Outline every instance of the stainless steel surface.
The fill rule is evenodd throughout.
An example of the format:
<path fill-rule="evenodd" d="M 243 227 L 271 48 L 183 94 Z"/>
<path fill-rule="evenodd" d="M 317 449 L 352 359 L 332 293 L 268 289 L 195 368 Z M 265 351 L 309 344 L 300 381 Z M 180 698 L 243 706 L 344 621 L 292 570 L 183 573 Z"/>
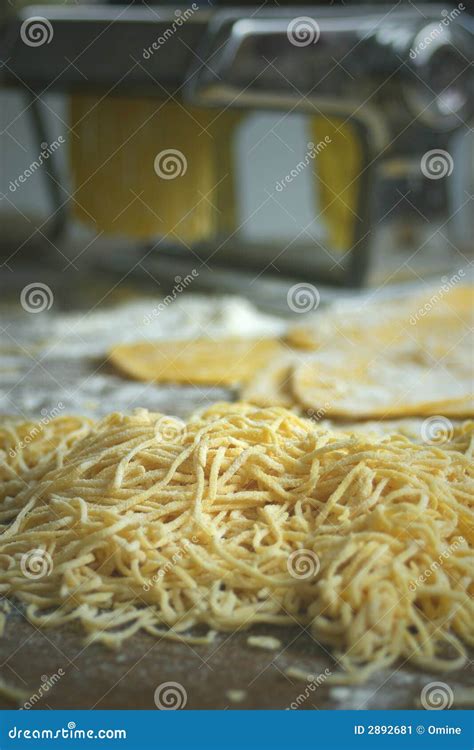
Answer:
<path fill-rule="evenodd" d="M 343 246 L 335 247 L 327 231 L 316 241 L 297 230 L 289 242 L 268 241 L 248 242 L 239 238 L 239 222 L 227 236 L 213 236 L 205 246 L 192 247 L 192 257 L 198 256 L 218 270 L 223 266 L 259 274 L 281 274 L 349 287 L 380 282 L 382 267 L 386 278 L 404 279 L 411 274 L 437 273 L 461 266 L 473 251 L 471 231 L 457 232 L 456 226 L 473 224 L 468 200 L 461 200 L 472 188 L 473 141 L 460 136 L 471 128 L 474 99 L 473 67 L 474 22 L 467 12 L 445 10 L 441 5 L 427 3 L 421 11 L 413 6 L 350 6 L 344 7 L 238 8 L 191 11 L 180 24 L 174 7 L 34 6 L 24 9 L 2 34 L 1 56 L 9 58 L 1 73 L 5 85 L 23 86 L 40 98 L 47 91 L 94 91 L 173 99 L 222 110 L 230 106 L 253 112 L 302 112 L 309 117 L 340 118 L 354 128 L 362 161 L 356 180 L 358 197 L 351 209 L 354 219 Z M 52 158 L 44 173 L 51 198 L 52 224 L 28 240 L 43 249 L 62 232 L 66 238 L 66 209 L 58 187 L 57 171 Z M 47 19 L 55 29 L 51 41 L 33 49 L 21 41 L 21 25 L 33 15 Z M 446 179 L 432 179 L 421 166 L 427 154 L 440 151 L 448 156 Z M 39 142 L 47 140 L 39 104 L 35 100 L 33 125 Z M 304 20 L 310 37 L 300 37 L 295 22 Z M 324 226 L 324 219 L 315 202 L 314 224 Z M 162 37 L 166 42 L 166 55 L 156 43 Z M 460 168 L 471 163 L 470 173 Z M 278 202 L 278 192 L 270 196 Z"/>
<path fill-rule="evenodd" d="M 212 65 L 195 65 L 196 75 L 191 76 L 188 85 L 192 101 L 204 105 L 262 108 L 266 106 L 280 108 L 295 106 L 312 111 L 314 107 L 322 111 L 355 118 L 370 123 L 371 119 L 382 116 L 390 98 L 394 97 L 400 107 L 398 118 L 418 116 L 422 123 L 439 130 L 455 129 L 473 114 L 472 73 L 465 67 L 474 46 L 473 24 L 452 23 L 446 33 L 437 36 L 436 43 L 426 46 L 412 59 L 410 52 L 420 40 L 429 35 L 442 14 L 442 6 L 425 4 L 422 15 L 415 7 L 387 7 L 379 9 L 368 6 L 331 9 L 307 9 L 306 14 L 286 9 L 244 17 L 234 11 L 223 12 L 213 17 L 200 52 L 201 59 L 212 61 Z M 446 84 L 439 74 L 441 68 L 452 75 L 452 100 L 448 108 L 440 96 Z M 371 135 L 388 140 L 393 133 L 393 119 L 386 117 L 383 125 L 373 126 Z M 431 95 L 428 100 L 425 81 L 430 83 Z M 344 61 L 343 65 L 333 65 L 336 60 Z M 374 148 L 385 144 L 375 141 Z M 380 88 L 381 76 L 386 84 Z"/>

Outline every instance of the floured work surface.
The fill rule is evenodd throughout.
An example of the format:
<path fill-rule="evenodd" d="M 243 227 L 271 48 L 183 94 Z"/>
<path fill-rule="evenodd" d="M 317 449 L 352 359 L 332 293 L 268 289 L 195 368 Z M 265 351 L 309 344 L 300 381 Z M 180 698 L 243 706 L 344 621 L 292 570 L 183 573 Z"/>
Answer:
<path fill-rule="evenodd" d="M 249 632 L 262 634 L 267 629 L 259 627 L 246 632 L 219 635 L 216 643 L 206 646 L 194 646 L 158 640 L 145 634 L 135 634 L 122 652 L 113 652 L 97 644 L 84 649 L 82 635 L 71 624 L 56 631 L 37 631 L 16 612 L 9 616 L 5 633 L 0 643 L 3 667 L 0 675 L 12 685 L 21 686 L 28 697 L 39 696 L 44 679 L 65 672 L 52 688 L 42 691 L 42 697 L 33 698 L 32 708 L 79 709 L 156 709 L 154 694 L 157 687 L 167 682 L 177 682 L 186 689 L 186 709 L 284 709 L 288 707 L 303 709 L 386 709 L 419 708 L 419 699 L 424 686 L 434 681 L 446 681 L 455 694 L 463 697 L 466 690 L 472 689 L 473 666 L 445 676 L 404 666 L 398 670 L 385 670 L 361 686 L 330 686 L 325 680 L 314 690 L 308 689 L 305 682 L 286 675 L 285 670 L 295 665 L 315 678 L 332 668 L 332 661 L 312 639 L 298 628 L 275 628 L 271 632 L 289 645 L 280 654 L 252 648 L 246 644 Z M 244 700 L 236 704 L 225 694 L 230 690 L 245 690 Z M 0 695 L 0 708 L 16 707 Z"/>
<path fill-rule="evenodd" d="M 50 705 L 88 707 L 98 702 L 98 707 L 153 707 L 153 691 L 161 682 L 175 680 L 187 687 L 189 708 L 232 707 L 224 692 L 231 689 L 248 691 L 240 707 L 287 707 L 306 691 L 304 683 L 294 682 L 292 686 L 280 670 L 295 666 L 314 674 L 320 674 L 332 663 L 323 658 L 324 651 L 308 636 L 302 636 L 281 655 L 256 652 L 245 646 L 247 634 L 231 634 L 219 636 L 216 643 L 205 646 L 190 646 L 174 643 L 159 643 L 147 636 L 138 634 L 129 641 L 126 654 L 115 654 L 93 645 L 85 649 L 81 635 L 70 625 L 59 631 L 34 631 L 28 623 L 18 621 L 18 614 L 12 613 L 8 616 L 5 638 L 0 647 L 10 658 L 9 663 L 26 682 L 30 691 L 37 690 L 44 675 L 55 674 L 64 662 L 67 674 L 61 678 L 62 685 L 52 690 L 47 700 Z M 431 680 L 444 679 L 438 673 L 408 670 L 404 668 L 389 679 L 389 672 L 371 680 L 365 688 L 341 688 L 337 690 L 321 685 L 299 707 L 371 708 L 406 707 L 414 704 L 423 686 Z M 189 407 L 184 409 L 182 398 L 171 399 L 177 392 L 181 397 L 183 392 L 152 387 L 142 390 L 133 396 L 156 399 L 160 393 L 160 410 L 175 413 L 190 411 Z M 446 680 L 456 693 L 468 682 L 466 668 L 450 674 Z M 273 635 L 280 635 L 283 644 L 298 633 L 286 628 L 280 632 L 271 630 Z M 22 683 L 8 669 L 8 661 L 2 673 L 3 678 L 17 686 Z M 157 656 L 159 675 L 148 665 L 153 654 Z M 200 666 L 208 675 L 206 682 L 207 690 L 203 692 Z M 80 673 L 67 662 L 73 658 L 79 666 Z M 213 669 L 211 674 L 201 660 L 206 658 Z M 92 373 L 95 363 L 90 362 L 84 371 Z M 386 684 L 378 691 L 374 688 L 386 680 Z M 38 652 L 44 653 L 44 660 L 38 660 Z M 101 411 L 107 410 L 104 402 L 100 404 Z M 373 688 L 373 697 L 366 693 Z M 12 647 L 12 639 L 19 647 Z"/>

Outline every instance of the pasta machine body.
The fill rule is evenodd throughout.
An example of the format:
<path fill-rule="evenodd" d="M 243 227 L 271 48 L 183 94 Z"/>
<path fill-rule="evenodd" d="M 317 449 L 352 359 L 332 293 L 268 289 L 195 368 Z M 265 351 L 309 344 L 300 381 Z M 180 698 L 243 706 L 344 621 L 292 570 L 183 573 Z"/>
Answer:
<path fill-rule="evenodd" d="M 195 3 L 178 11 L 176 7 L 38 6 L 26 8 L 4 25 L 0 36 L 1 84 L 22 88 L 29 98 L 38 143 L 48 141 L 40 100 L 52 92 L 152 98 L 223 112 L 230 108 L 242 111 L 242 123 L 249 114 L 274 112 L 281 118 L 296 112 L 318 122 L 319 139 L 309 138 L 309 155 L 304 155 L 311 171 L 317 173 L 325 160 L 344 173 L 349 167 L 331 134 L 344 137 L 350 132 L 357 158 L 352 165 L 353 175 L 343 189 L 320 182 L 327 194 L 325 205 L 314 203 L 314 224 L 310 239 L 296 229 L 290 241 L 241 239 L 238 216 L 234 228 L 218 229 L 213 237 L 192 247 L 192 256 L 221 268 L 283 274 L 357 287 L 396 268 L 402 275 L 408 258 L 422 257 L 427 271 L 457 263 L 472 252 L 472 217 L 466 200 L 472 180 L 472 141 L 466 136 L 473 118 L 474 89 L 473 74 L 474 20 L 462 4 L 450 10 L 427 2 L 421 11 L 410 4 L 332 7 L 224 8 L 200 7 Z M 56 242 L 68 233 L 68 212 L 57 186 L 60 179 L 52 157 L 44 170 L 49 187 L 52 220 L 49 229 Z M 25 44 L 21 33 L 27 18 L 45 18 L 55 32 L 49 42 L 37 47 Z M 159 253 L 190 258 L 189 249 L 178 243 L 163 242 Z M 272 201 L 280 201 L 278 184 L 270 190 Z M 441 163 L 428 163 L 437 153 Z"/>

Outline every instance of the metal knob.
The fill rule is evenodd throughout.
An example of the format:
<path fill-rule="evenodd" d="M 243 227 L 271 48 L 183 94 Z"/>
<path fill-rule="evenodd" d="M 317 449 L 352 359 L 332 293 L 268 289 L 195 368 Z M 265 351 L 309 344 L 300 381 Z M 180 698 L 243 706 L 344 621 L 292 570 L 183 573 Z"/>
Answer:
<path fill-rule="evenodd" d="M 444 27 L 441 22 L 427 24 L 416 35 L 408 55 L 410 75 L 405 79 L 402 86 L 409 109 L 422 123 L 435 130 L 451 130 L 467 123 L 474 113 L 474 71 L 472 64 L 474 43 L 472 34 L 460 27 L 452 24 Z"/>

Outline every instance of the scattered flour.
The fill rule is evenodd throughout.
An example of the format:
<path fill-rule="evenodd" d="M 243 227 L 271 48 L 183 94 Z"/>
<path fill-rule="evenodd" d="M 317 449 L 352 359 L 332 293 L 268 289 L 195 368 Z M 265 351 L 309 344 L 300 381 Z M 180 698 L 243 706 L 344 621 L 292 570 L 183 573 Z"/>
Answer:
<path fill-rule="evenodd" d="M 106 352 L 115 344 L 128 341 L 204 337 L 279 335 L 285 331 L 287 325 L 284 319 L 262 313 L 247 300 L 233 296 L 216 297 L 186 293 L 165 307 L 158 299 L 149 298 L 83 313 L 56 313 L 54 307 L 48 312 L 34 315 L 16 310 L 2 322 L 6 332 L 0 343 L 0 414 L 17 415 L 26 418 L 47 414 L 62 404 L 63 413 L 79 413 L 94 417 L 116 410 L 127 412 L 138 406 L 186 417 L 191 411 L 216 401 L 232 398 L 232 392 L 224 388 L 184 387 L 137 382 L 123 378 L 106 363 Z"/>

